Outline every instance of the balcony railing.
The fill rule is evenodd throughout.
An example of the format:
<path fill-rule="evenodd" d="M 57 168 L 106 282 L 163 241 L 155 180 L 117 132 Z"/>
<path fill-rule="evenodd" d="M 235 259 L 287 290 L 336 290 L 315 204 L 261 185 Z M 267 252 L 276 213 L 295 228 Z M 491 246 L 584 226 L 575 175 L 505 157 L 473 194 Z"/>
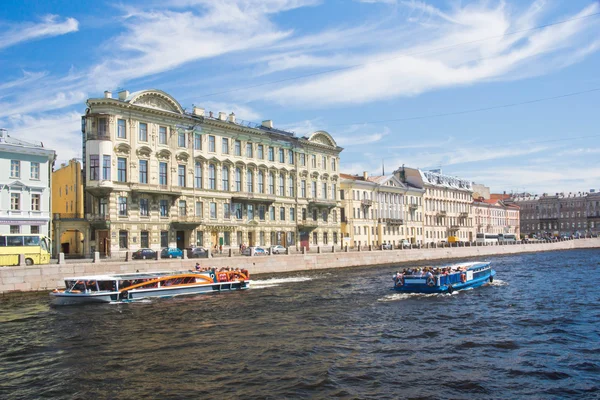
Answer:
<path fill-rule="evenodd" d="M 274 195 L 255 193 L 249 193 L 237 192 L 232 195 L 232 201 L 236 202 L 263 203 L 272 203 L 276 201 L 276 196 Z"/>
<path fill-rule="evenodd" d="M 198 225 L 202 224 L 201 217 L 194 215 L 182 215 L 176 214 L 171 217 L 171 222 L 176 223 L 193 224 Z"/>
<path fill-rule="evenodd" d="M 318 226 L 318 222 L 312 219 L 301 219 L 299 220 L 298 221 L 298 225 L 299 229 L 312 230 L 317 228 Z"/>
<path fill-rule="evenodd" d="M 336 206 L 338 201 L 331 199 L 313 198 L 309 198 L 308 201 L 309 205 L 318 206 L 324 206 L 332 208 Z"/>
<path fill-rule="evenodd" d="M 410 210 L 416 210 L 418 208 L 418 204 L 414 203 L 410 203 L 408 206 Z"/>
<path fill-rule="evenodd" d="M 451 225 L 450 228 L 450 230 L 459 230 L 460 228 L 460 226 L 458 225 Z"/>
<path fill-rule="evenodd" d="M 403 219 L 395 218 L 378 218 L 378 222 L 380 223 L 384 223 L 391 226 L 396 226 L 403 225 L 404 223 Z"/>
<path fill-rule="evenodd" d="M 459 218 L 464 218 L 468 217 L 468 212 L 460 212 L 459 214 Z"/>
<path fill-rule="evenodd" d="M 87 139 L 90 140 L 106 140 L 110 141 L 111 140 L 110 135 L 108 132 L 89 132 L 87 135 Z"/>
<path fill-rule="evenodd" d="M 157 184 L 131 183 L 128 184 L 132 192 L 146 193 L 155 194 L 161 194 L 178 196 L 182 194 L 181 187 L 177 186 L 161 185 Z"/>
<path fill-rule="evenodd" d="M 361 205 L 364 207 L 368 207 L 372 206 L 373 202 L 372 200 L 368 199 L 364 199 L 362 200 L 361 201 Z"/>
<path fill-rule="evenodd" d="M 446 216 L 446 214 L 447 214 L 445 210 L 438 210 L 437 213 L 438 216 Z"/>

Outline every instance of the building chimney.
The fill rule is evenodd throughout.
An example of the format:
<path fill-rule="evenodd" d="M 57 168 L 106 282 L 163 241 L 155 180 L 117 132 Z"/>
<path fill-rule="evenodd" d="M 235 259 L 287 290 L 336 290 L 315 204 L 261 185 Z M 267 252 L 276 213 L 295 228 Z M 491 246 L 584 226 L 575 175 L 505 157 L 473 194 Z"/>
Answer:
<path fill-rule="evenodd" d="M 224 112 L 219 112 L 218 117 L 219 120 L 224 121 L 226 120 L 226 113 Z"/>
<path fill-rule="evenodd" d="M 112 94 L 111 91 L 106 90 L 105 92 L 104 90 L 104 97 L 107 98 L 112 98 Z"/>
<path fill-rule="evenodd" d="M 119 100 L 120 100 L 124 101 L 129 95 L 129 91 L 127 90 L 122 90 L 118 92 L 118 96 Z"/>
<path fill-rule="evenodd" d="M 363 179 L 366 181 L 368 178 L 368 173 L 369 172 L 365 171 L 363 173 Z"/>
<path fill-rule="evenodd" d="M 200 116 L 204 116 L 205 114 L 205 109 L 203 108 L 194 106 L 193 109 L 193 115 Z"/>
<path fill-rule="evenodd" d="M 229 122 L 234 123 L 236 122 L 236 117 L 234 113 L 233 112 L 229 115 L 228 120 Z"/>
<path fill-rule="evenodd" d="M 2 128 L 1 130 L 0 128 L 0 143 L 5 142 L 6 138 L 7 136 L 8 138 L 8 132 L 7 130 Z"/>
<path fill-rule="evenodd" d="M 264 127 L 271 129 L 273 128 L 273 121 L 271 120 L 263 120 L 261 125 Z"/>

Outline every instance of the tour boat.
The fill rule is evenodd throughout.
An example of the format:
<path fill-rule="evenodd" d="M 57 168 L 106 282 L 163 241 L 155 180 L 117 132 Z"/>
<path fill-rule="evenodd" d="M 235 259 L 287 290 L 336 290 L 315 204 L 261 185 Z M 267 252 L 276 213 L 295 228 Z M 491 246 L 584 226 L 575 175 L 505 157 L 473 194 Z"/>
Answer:
<path fill-rule="evenodd" d="M 67 305 L 85 303 L 103 303 L 135 301 L 152 297 L 165 297 L 246 289 L 250 286 L 249 274 L 247 270 L 235 271 L 221 271 L 209 270 L 207 271 L 178 271 L 86 276 L 65 278 L 65 289 L 55 289 L 51 294 L 54 305 Z"/>
<path fill-rule="evenodd" d="M 394 283 L 394 290 L 406 293 L 448 293 L 452 294 L 455 290 L 459 290 L 478 287 L 492 282 L 496 273 L 491 267 L 489 262 L 470 262 L 438 267 L 410 268 L 398 273 L 393 277 Z"/>

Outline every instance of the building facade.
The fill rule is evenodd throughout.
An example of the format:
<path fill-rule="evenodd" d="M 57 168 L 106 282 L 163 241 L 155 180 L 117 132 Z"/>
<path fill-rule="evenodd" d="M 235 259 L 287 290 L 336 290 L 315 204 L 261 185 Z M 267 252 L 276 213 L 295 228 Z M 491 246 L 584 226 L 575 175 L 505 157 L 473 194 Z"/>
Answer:
<path fill-rule="evenodd" d="M 122 90 L 115 99 L 109 91 L 101 98 L 87 99 L 88 108 L 82 122 L 86 216 L 91 223 L 91 246 L 102 254 L 141 248 L 158 249 L 169 246 L 184 248 L 195 246 L 223 248 L 258 245 L 312 246 L 338 244 L 341 239 L 338 191 L 340 148 L 326 131 L 317 131 L 306 137 L 297 137 L 292 133 L 276 129 L 270 120 L 259 125 L 236 120 L 235 114 L 205 112 L 202 108 L 194 107 L 193 112 L 186 112 L 174 98 L 158 89 L 130 93 Z"/>
<path fill-rule="evenodd" d="M 412 243 L 422 243 L 422 191 L 407 186 L 393 176 L 370 176 L 365 172 L 362 176 L 342 174 L 340 197 L 342 201 L 342 230 L 345 244 L 352 247 L 357 246 L 380 246 L 384 244 L 390 244 L 395 247 L 399 246 L 405 238 Z"/>
<path fill-rule="evenodd" d="M 76 256 L 81 256 L 85 255 L 86 244 L 89 240 L 89 223 L 85 220 L 84 209 L 84 201 L 81 163 L 74 158 L 67 163 L 63 165 L 52 173 L 52 198 L 53 240 L 55 253 L 61 252 L 67 255 Z"/>
<path fill-rule="evenodd" d="M 460 241 L 473 241 L 475 237 L 475 230 L 473 221 L 472 202 L 472 182 L 443 174 L 439 170 L 433 171 L 423 171 L 419 169 L 402 167 L 393 173 L 399 180 L 424 191 L 423 200 L 424 220 L 424 243 L 436 243 L 447 241 L 449 237 L 455 237 Z"/>
<path fill-rule="evenodd" d="M 476 233 L 505 234 L 514 234 L 518 240 L 520 236 L 519 207 L 514 204 L 505 204 L 500 200 L 478 198 L 473 201 L 473 215 L 476 229 Z"/>
<path fill-rule="evenodd" d="M 6 130 L 0 129 L 0 234 L 6 234 L 11 233 L 38 234 L 49 236 L 51 202 L 50 191 L 52 167 L 56 156 L 54 151 L 44 147 L 42 143 L 36 143 L 15 138 L 9 136 Z"/>
<path fill-rule="evenodd" d="M 594 190 L 590 192 L 566 193 L 557 193 L 550 195 L 546 193 L 540 196 L 527 194 L 520 194 L 514 196 L 509 200 L 520 207 L 520 214 L 521 234 L 526 235 L 552 236 L 571 235 L 583 235 L 593 233 L 598 233 L 598 222 L 600 218 L 597 214 L 600 210 L 597 205 L 600 198 Z"/>

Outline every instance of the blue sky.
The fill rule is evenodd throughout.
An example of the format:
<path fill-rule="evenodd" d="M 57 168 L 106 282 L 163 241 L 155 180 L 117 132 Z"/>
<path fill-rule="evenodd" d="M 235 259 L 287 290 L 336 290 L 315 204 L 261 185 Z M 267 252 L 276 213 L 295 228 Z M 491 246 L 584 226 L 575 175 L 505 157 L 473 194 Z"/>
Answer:
<path fill-rule="evenodd" d="M 600 112 L 600 89 L 600 65 L 600 14 L 600 2 L 591 0 L 484 1 L 318 0 L 213 0 L 54 2 L 10 1 L 0 9 L 0 124 L 14 136 L 43 142 L 57 151 L 59 161 L 81 156 L 80 121 L 87 97 L 101 97 L 104 90 L 157 88 L 171 94 L 185 107 L 200 106 L 213 111 L 235 112 L 238 118 L 257 122 L 272 118 L 276 126 L 303 135 L 319 129 L 329 131 L 343 148 L 342 167 L 343 172 L 380 174 L 383 162 L 387 173 L 404 164 L 422 168 L 442 167 L 443 172 L 486 184 L 495 192 L 528 191 L 535 193 L 600 189 Z M 525 102 L 585 91 L 590 92 L 561 98 L 471 113 L 463 111 Z"/>

